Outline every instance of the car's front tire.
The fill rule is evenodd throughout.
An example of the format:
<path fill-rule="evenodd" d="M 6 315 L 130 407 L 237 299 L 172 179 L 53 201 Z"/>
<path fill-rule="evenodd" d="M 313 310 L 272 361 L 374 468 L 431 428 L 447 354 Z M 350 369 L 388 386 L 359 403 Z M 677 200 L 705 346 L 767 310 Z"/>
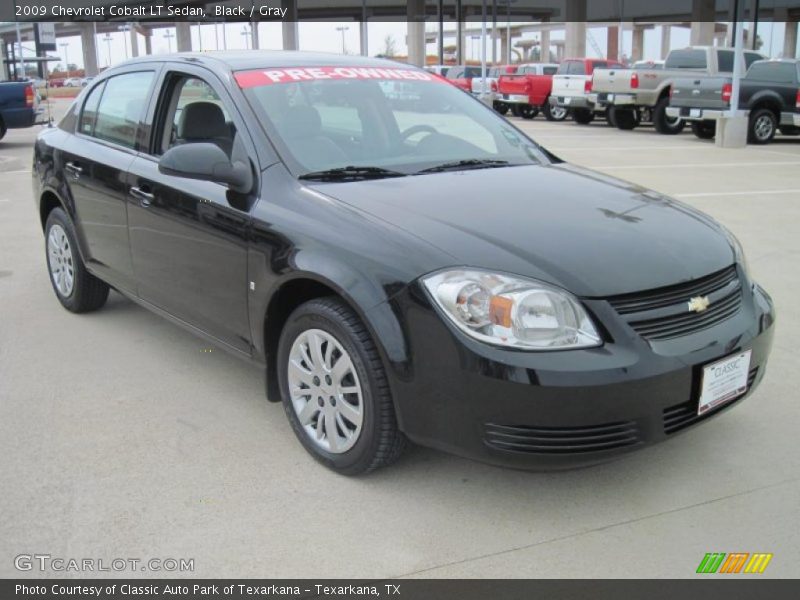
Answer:
<path fill-rule="evenodd" d="M 55 208 L 49 213 L 45 226 L 45 241 L 46 257 L 51 284 L 58 299 L 65 308 L 76 313 L 90 312 L 101 308 L 106 302 L 109 292 L 109 286 L 87 271 L 78 250 L 74 228 L 63 209 Z"/>
<path fill-rule="evenodd" d="M 312 300 L 300 306 L 289 317 L 280 336 L 277 360 L 279 381 L 284 409 L 296 435 L 305 448 L 315 459 L 336 472 L 346 475 L 358 475 L 392 463 L 399 458 L 405 446 L 405 437 L 398 427 L 391 394 L 380 356 L 368 330 L 358 316 L 340 299 L 330 297 Z"/>
<path fill-rule="evenodd" d="M 567 117 L 569 113 L 568 109 L 551 104 L 549 98 L 545 100 L 544 109 L 544 115 L 547 121 L 564 121 Z"/>
<path fill-rule="evenodd" d="M 674 135 L 682 132 L 685 126 L 686 122 L 679 117 L 670 117 L 665 113 L 669 105 L 669 97 L 663 97 L 656 105 L 653 111 L 653 122 L 656 132 L 667 135 Z"/>
<path fill-rule="evenodd" d="M 522 104 L 519 108 L 519 115 L 524 119 L 529 120 L 534 118 L 538 115 L 539 111 L 538 109 L 528 104 Z"/>
<path fill-rule="evenodd" d="M 494 102 L 493 107 L 495 111 L 502 115 L 506 115 L 509 111 L 509 105 L 501 102 Z"/>

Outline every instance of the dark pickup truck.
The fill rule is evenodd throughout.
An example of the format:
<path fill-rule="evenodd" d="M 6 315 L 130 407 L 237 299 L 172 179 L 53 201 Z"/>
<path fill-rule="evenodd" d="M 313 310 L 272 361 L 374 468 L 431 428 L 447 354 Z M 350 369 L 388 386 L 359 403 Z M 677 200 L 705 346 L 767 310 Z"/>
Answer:
<path fill-rule="evenodd" d="M 10 81 L 8 82 L 0 82 L 0 140 L 4 137 L 8 129 L 31 127 L 40 121 L 41 112 L 38 94 L 33 83 L 29 81 Z"/>
<path fill-rule="evenodd" d="M 748 111 L 748 142 L 756 144 L 765 144 L 771 142 L 777 130 L 786 135 L 800 135 L 800 59 L 774 59 L 754 62 L 741 82 L 739 109 Z M 703 139 L 715 137 L 716 122 L 730 107 L 733 80 L 729 77 L 712 77 L 700 79 L 688 77 L 675 80 L 667 114 L 672 117 L 679 117 L 689 122 L 696 136 Z"/>

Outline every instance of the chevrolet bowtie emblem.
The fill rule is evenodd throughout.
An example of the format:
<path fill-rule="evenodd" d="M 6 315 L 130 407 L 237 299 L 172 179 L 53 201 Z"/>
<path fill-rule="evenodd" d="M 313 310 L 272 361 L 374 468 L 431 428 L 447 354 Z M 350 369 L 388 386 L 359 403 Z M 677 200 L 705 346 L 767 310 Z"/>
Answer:
<path fill-rule="evenodd" d="M 697 296 L 691 298 L 688 302 L 688 310 L 694 312 L 699 313 L 704 311 L 709 307 L 710 303 L 708 296 Z"/>

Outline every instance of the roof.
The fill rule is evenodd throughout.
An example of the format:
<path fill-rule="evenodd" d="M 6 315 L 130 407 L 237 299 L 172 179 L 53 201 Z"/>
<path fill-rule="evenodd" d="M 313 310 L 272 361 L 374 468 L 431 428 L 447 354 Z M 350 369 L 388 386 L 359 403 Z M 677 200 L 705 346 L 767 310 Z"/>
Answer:
<path fill-rule="evenodd" d="M 144 56 L 126 61 L 120 65 L 134 64 L 140 62 L 188 61 L 219 68 L 221 66 L 233 71 L 253 69 L 295 67 L 339 66 L 386 67 L 408 64 L 389 60 L 352 55 L 344 55 L 332 53 L 275 50 L 231 50 L 229 51 L 187 52 Z"/>

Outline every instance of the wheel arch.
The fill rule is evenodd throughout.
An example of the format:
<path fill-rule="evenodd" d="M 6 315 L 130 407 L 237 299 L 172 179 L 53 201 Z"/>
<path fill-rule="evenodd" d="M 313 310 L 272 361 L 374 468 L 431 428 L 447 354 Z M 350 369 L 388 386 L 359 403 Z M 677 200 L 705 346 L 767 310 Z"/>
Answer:
<path fill-rule="evenodd" d="M 39 212 L 41 227 L 44 230 L 48 216 L 53 209 L 58 208 L 62 208 L 66 211 L 66 207 L 58 195 L 51 189 L 46 188 L 41 194 L 39 200 Z"/>
<path fill-rule="evenodd" d="M 781 104 L 780 100 L 771 94 L 760 94 L 753 98 L 753 99 L 750 109 L 751 114 L 760 109 L 769 109 L 775 116 L 777 122 L 780 122 L 781 108 Z"/>

